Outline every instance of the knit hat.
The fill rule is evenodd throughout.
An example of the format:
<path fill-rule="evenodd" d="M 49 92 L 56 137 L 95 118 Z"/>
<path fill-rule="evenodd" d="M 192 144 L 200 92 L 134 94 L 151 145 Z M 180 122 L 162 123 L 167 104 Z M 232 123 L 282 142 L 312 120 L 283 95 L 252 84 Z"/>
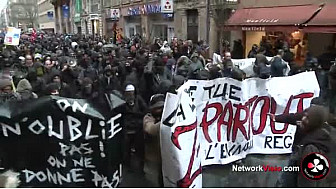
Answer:
<path fill-rule="evenodd" d="M 162 94 L 156 94 L 152 96 L 150 100 L 150 109 L 161 108 L 164 106 L 165 98 L 166 97 Z"/>
<path fill-rule="evenodd" d="M 322 126 L 323 123 L 327 121 L 328 114 L 324 106 L 316 105 L 309 107 L 307 114 L 308 112 L 308 119 L 309 121 L 307 130 L 312 131 Z"/>
<path fill-rule="evenodd" d="M 128 84 L 125 89 L 125 92 L 135 91 L 135 89 L 134 85 L 130 84 Z"/>

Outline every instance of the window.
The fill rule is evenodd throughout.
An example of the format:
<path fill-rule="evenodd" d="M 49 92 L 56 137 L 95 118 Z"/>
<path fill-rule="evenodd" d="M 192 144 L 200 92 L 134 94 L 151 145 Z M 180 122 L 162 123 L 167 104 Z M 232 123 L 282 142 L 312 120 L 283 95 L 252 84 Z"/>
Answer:
<path fill-rule="evenodd" d="M 168 40 L 168 29 L 167 25 L 163 25 L 159 24 L 157 25 L 153 25 L 152 30 L 153 30 L 152 32 L 152 36 L 153 40 L 155 38 L 160 38 L 164 40 Z"/>
<path fill-rule="evenodd" d="M 135 34 L 135 32 L 134 27 L 130 27 L 129 30 L 129 37 L 136 35 Z"/>
<path fill-rule="evenodd" d="M 99 10 L 99 1 L 95 0 L 91 0 L 91 12 L 94 13 L 98 12 Z"/>

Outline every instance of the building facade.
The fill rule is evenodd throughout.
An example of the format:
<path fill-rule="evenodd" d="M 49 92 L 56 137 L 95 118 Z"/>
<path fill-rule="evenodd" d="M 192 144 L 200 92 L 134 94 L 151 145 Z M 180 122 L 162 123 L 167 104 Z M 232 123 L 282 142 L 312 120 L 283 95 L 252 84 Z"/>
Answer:
<path fill-rule="evenodd" d="M 50 2 L 54 7 L 54 11 L 55 27 L 56 33 L 73 33 L 73 32 L 70 21 L 70 11 L 75 7 L 72 7 L 73 3 L 72 4 L 73 0 L 50 0 Z"/>
<path fill-rule="evenodd" d="M 54 7 L 50 2 L 49 0 L 38 0 L 38 17 L 39 29 L 40 29 L 46 32 L 50 32 L 54 33 L 55 31 L 55 16 Z"/>
<path fill-rule="evenodd" d="M 156 38 L 160 38 L 164 40 L 170 41 L 175 35 L 174 26 L 174 14 L 166 14 L 161 12 L 161 2 L 157 0 L 124 0 L 116 1 L 112 0 L 104 3 L 104 10 L 105 14 L 103 15 L 104 19 L 104 34 L 108 37 L 113 37 L 113 34 L 120 33 L 127 37 L 131 37 L 137 34 L 141 36 L 145 42 L 152 42 Z"/>
<path fill-rule="evenodd" d="M 8 25 L 11 26 L 23 29 L 25 31 L 26 31 L 30 28 L 37 28 L 38 24 L 37 25 L 38 17 L 37 0 L 8 0 L 7 8 L 8 10 Z"/>
<path fill-rule="evenodd" d="M 232 10 L 236 9 L 238 5 L 239 1 L 237 0 L 177 0 L 179 1 L 174 1 L 175 5 L 174 11 L 175 27 L 177 29 L 175 32 L 177 38 L 184 39 L 191 39 L 194 43 L 202 40 L 208 43 L 210 47 L 209 52 L 210 56 L 214 52 L 219 51 L 221 42 L 225 39 L 230 38 L 230 32 L 223 31 L 221 26 L 225 24 L 231 14 Z"/>
<path fill-rule="evenodd" d="M 4 31 L 6 29 L 7 25 L 7 8 L 5 8 L 1 10 L 0 13 L 0 30 Z"/>

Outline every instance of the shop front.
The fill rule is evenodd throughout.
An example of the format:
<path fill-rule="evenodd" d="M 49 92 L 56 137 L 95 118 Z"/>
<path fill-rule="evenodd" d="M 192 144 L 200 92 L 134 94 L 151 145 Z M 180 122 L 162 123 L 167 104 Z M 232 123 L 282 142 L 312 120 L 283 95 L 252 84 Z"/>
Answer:
<path fill-rule="evenodd" d="M 327 46 L 331 45 L 335 46 L 335 35 L 336 31 L 334 26 L 326 24 L 324 27 L 313 24 L 316 23 L 324 23 L 320 21 L 314 21 L 328 12 L 332 15 L 330 5 L 324 5 L 310 4 L 308 5 L 274 7 L 248 8 L 239 9 L 234 13 L 228 21 L 228 25 L 224 26 L 225 30 L 237 32 L 241 34 L 235 36 L 241 36 L 245 50 L 245 58 L 253 45 L 253 44 L 262 45 L 269 47 L 271 47 L 269 54 L 276 54 L 277 49 L 283 48 L 283 45 L 289 47 L 290 51 L 294 53 L 294 60 L 298 63 L 303 63 L 307 52 L 309 52 L 315 56 L 319 56 Z M 336 18 L 329 18 L 333 21 L 333 25 L 336 25 Z M 325 20 L 322 17 L 321 20 Z"/>
<path fill-rule="evenodd" d="M 151 14 L 149 15 L 150 25 L 150 38 L 152 41 L 156 38 L 159 38 L 166 41 L 170 42 L 171 40 L 174 36 L 174 21 L 173 14 L 165 14 L 157 13 L 155 14 Z"/>
<path fill-rule="evenodd" d="M 153 3 L 151 4 L 139 5 L 126 8 L 122 9 L 121 13 L 124 19 L 124 23 L 125 35 L 128 37 L 138 34 L 150 41 L 152 41 L 156 38 L 161 38 L 161 39 L 170 41 L 173 36 L 174 38 L 174 18 L 173 14 L 161 13 L 161 4 L 157 3 Z"/>

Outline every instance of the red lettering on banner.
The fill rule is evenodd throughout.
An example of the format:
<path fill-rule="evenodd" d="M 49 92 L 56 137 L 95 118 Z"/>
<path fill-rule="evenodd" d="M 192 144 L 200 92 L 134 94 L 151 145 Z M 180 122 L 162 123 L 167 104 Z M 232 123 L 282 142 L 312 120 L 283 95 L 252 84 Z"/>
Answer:
<path fill-rule="evenodd" d="M 187 171 L 186 175 L 181 179 L 182 180 L 177 181 L 177 186 L 183 188 L 187 188 L 191 185 L 198 175 L 200 175 L 202 171 L 202 167 L 201 164 L 200 164 L 198 169 L 192 174 L 191 173 L 192 169 L 196 154 L 196 148 L 197 134 L 197 130 L 196 130 L 194 138 L 194 142 L 192 150 L 192 155 L 191 155 Z"/>
<path fill-rule="evenodd" d="M 284 124 L 284 128 L 281 130 L 277 130 L 275 127 L 275 122 L 274 122 L 271 120 L 270 124 L 271 130 L 273 134 L 282 134 L 286 133 L 289 124 L 287 123 Z M 291 105 L 294 98 L 294 97 L 295 96 L 291 95 L 288 101 L 285 109 L 283 113 L 284 114 L 289 114 L 289 110 Z M 272 114 L 275 114 L 276 109 L 276 105 L 277 106 L 275 101 L 273 97 L 272 99 L 271 106 L 272 106 L 271 111 Z"/>
<path fill-rule="evenodd" d="M 208 103 L 204 109 L 201 126 L 206 140 L 211 144 L 212 140 L 209 134 L 209 128 L 217 119 L 217 139 L 219 143 L 222 137 L 221 128 L 224 124 L 227 128 L 227 141 L 235 142 L 237 135 L 239 129 L 247 141 L 250 139 L 250 133 L 251 127 L 253 135 L 259 134 L 263 132 L 266 126 L 267 120 L 267 113 L 275 114 L 277 107 L 276 101 L 272 98 L 265 96 L 257 97 L 259 96 L 254 96 L 247 101 L 244 105 L 240 104 L 232 104 L 231 100 L 225 104 L 224 109 L 222 104 L 218 102 L 210 104 Z M 294 99 L 298 99 L 297 112 L 303 112 L 303 100 L 305 99 L 312 98 L 314 94 L 312 93 L 303 93 L 295 96 L 291 96 L 287 103 L 283 114 L 288 114 L 291 106 Z M 256 128 L 254 127 L 253 122 L 254 115 L 257 107 L 261 102 L 262 104 L 260 112 L 260 119 L 259 126 Z M 272 134 L 283 134 L 287 132 L 288 126 L 290 124 L 284 124 L 284 128 L 280 130 L 275 129 L 275 124 L 272 120 L 270 123 Z M 208 112 L 210 108 L 214 108 L 216 112 L 214 116 L 211 120 L 207 120 L 208 118 Z M 246 131 L 244 124 L 248 122 L 248 131 Z M 245 115 L 244 119 L 239 118 L 242 114 Z M 236 112 L 233 111 L 233 106 L 236 107 Z M 228 117 L 227 121 L 225 121 L 225 117 Z"/>
<path fill-rule="evenodd" d="M 227 127 L 227 141 L 231 140 L 230 139 L 230 136 L 232 124 L 233 118 L 233 110 L 231 101 L 229 101 L 225 106 L 223 111 L 217 123 L 217 139 L 219 143 L 221 140 L 221 127 L 222 125 L 226 125 Z M 225 117 L 228 113 L 228 116 L 229 114 L 228 121 L 224 121 Z"/>
<path fill-rule="evenodd" d="M 186 126 L 180 126 L 176 127 L 171 137 L 172 142 L 177 148 L 181 150 L 181 149 L 178 139 L 179 135 L 181 135 L 182 134 L 193 130 L 196 129 L 197 125 L 197 121 L 196 120 L 193 124 Z"/>
<path fill-rule="evenodd" d="M 270 106 L 270 101 L 269 97 L 265 96 L 262 96 L 257 99 L 252 108 L 251 114 L 251 118 L 252 128 L 253 135 L 256 135 L 262 133 L 265 128 L 267 119 L 267 113 L 269 112 Z M 260 114 L 260 121 L 259 126 L 257 130 L 254 130 L 253 119 L 255 110 L 257 106 L 260 101 L 263 101 L 263 103 Z"/>
<path fill-rule="evenodd" d="M 212 142 L 212 141 L 209 135 L 208 128 L 211 124 L 213 124 L 218 118 L 220 114 L 221 116 L 223 109 L 223 107 L 221 103 L 217 103 L 209 104 L 207 102 L 205 109 L 204 107 L 204 111 L 201 126 L 206 140 L 210 143 Z M 215 108 L 216 109 L 216 113 L 214 117 L 209 121 L 207 121 L 208 112 L 209 111 L 207 110 L 211 108 Z"/>
<path fill-rule="evenodd" d="M 244 105 L 240 104 L 236 105 L 233 105 L 237 107 L 236 113 L 234 117 L 233 127 L 232 136 L 232 142 L 235 142 L 238 130 L 242 131 L 241 132 L 244 136 L 247 141 L 249 139 L 247 135 L 247 133 L 245 129 L 244 125 L 247 121 L 249 117 L 250 111 L 249 113 L 248 102 Z M 245 118 L 242 120 L 240 119 L 241 111 L 245 111 Z"/>
<path fill-rule="evenodd" d="M 294 96 L 294 99 L 298 99 L 299 97 L 299 100 L 297 108 L 297 112 L 299 113 L 303 112 L 303 100 L 307 98 L 312 98 L 314 95 L 314 93 L 304 93 Z"/>

